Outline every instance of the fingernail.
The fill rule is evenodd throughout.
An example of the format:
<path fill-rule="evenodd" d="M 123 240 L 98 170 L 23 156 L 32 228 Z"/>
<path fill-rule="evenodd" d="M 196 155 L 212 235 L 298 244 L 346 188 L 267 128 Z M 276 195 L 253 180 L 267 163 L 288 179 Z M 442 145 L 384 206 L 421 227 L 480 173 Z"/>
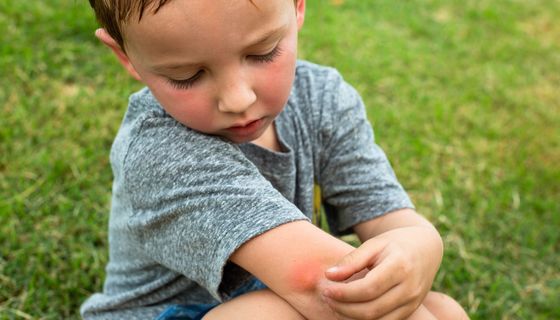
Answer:
<path fill-rule="evenodd" d="M 335 273 L 339 271 L 339 267 L 335 266 L 336 267 L 332 267 L 326 270 L 327 273 Z"/>

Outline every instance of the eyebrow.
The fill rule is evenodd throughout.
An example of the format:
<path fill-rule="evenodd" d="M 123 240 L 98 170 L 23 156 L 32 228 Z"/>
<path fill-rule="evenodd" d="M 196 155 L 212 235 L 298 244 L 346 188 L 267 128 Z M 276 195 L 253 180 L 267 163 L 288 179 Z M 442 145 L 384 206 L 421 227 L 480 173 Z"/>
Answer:
<path fill-rule="evenodd" d="M 278 27 L 267 32 L 262 36 L 248 46 L 248 48 L 258 46 L 258 45 L 266 42 L 271 38 L 272 38 L 281 32 L 285 30 L 288 26 L 287 25 L 283 25 L 279 27 Z"/>
<path fill-rule="evenodd" d="M 281 26 L 268 31 L 247 46 L 245 48 L 252 48 L 264 43 L 265 43 L 285 30 L 289 26 L 285 25 Z M 162 70 L 173 70 L 195 66 L 199 66 L 199 63 L 173 63 L 169 64 L 163 64 L 154 66 L 153 69 L 161 71 Z"/>

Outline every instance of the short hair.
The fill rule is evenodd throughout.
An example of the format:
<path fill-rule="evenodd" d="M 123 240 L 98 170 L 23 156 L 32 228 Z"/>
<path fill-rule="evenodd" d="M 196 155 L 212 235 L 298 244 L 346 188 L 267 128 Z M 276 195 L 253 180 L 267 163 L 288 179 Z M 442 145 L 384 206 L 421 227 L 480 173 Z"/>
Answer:
<path fill-rule="evenodd" d="M 95 13 L 96 18 L 99 23 L 120 46 L 124 51 L 124 39 L 122 33 L 122 25 L 134 17 L 137 17 L 139 22 L 148 7 L 151 7 L 152 12 L 155 13 L 164 5 L 169 1 L 167 0 L 88 0 Z"/>
<path fill-rule="evenodd" d="M 160 8 L 171 0 L 88 0 L 95 13 L 96 18 L 99 23 L 120 46 L 124 51 L 124 40 L 122 32 L 122 26 L 127 22 L 134 18 L 138 18 L 139 22 L 141 19 L 148 7 L 154 15 Z M 294 0 L 294 4 L 298 2 L 298 0 Z M 253 0 L 248 0 L 253 4 Z"/>

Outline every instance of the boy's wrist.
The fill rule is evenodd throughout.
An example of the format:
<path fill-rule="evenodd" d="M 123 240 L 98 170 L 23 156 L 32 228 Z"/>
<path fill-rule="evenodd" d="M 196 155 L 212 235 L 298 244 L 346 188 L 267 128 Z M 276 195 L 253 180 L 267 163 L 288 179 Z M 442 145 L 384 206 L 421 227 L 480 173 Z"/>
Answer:
<path fill-rule="evenodd" d="M 439 269 L 443 256 L 444 250 L 443 245 L 443 241 L 438 231 L 433 226 L 421 225 L 416 225 L 395 229 L 384 234 L 380 235 L 380 237 L 387 237 L 387 241 L 395 241 L 397 242 L 404 241 L 406 246 L 409 246 L 409 252 L 416 258 L 412 259 L 425 267 L 420 268 L 423 269 L 427 278 L 433 279 Z"/>

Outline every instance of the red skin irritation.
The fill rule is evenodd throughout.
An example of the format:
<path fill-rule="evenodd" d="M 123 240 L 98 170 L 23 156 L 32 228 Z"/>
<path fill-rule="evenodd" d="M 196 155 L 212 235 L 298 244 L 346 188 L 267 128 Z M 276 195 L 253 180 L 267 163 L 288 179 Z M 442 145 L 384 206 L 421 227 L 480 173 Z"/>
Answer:
<path fill-rule="evenodd" d="M 296 262 L 292 265 L 292 269 L 290 273 L 290 277 L 289 281 L 290 283 L 290 287 L 299 292 L 306 291 L 314 291 L 320 279 L 323 275 L 323 271 L 322 264 L 317 261 L 309 261 L 300 261 Z"/>

